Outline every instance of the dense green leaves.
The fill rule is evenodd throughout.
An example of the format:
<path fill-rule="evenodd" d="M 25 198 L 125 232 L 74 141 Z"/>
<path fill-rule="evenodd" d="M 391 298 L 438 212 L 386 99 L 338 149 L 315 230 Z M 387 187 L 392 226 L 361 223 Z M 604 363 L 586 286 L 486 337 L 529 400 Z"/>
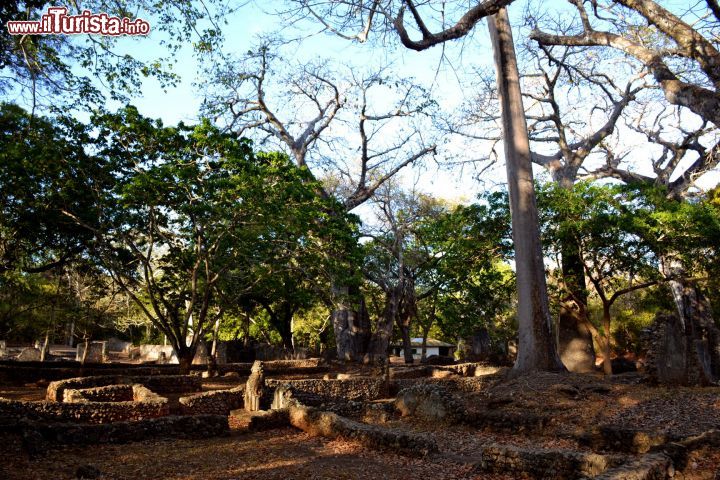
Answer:
<path fill-rule="evenodd" d="M 99 194 L 97 199 L 102 211 L 101 225 L 97 231 L 100 247 L 94 252 L 119 284 L 129 291 L 148 316 L 172 341 L 179 353 L 186 347 L 186 337 L 191 337 L 190 349 L 194 350 L 206 327 L 225 312 L 251 300 L 271 311 L 275 304 L 287 302 L 281 307 L 292 312 L 310 303 L 314 282 L 322 282 L 321 270 L 333 268 L 332 248 L 325 248 L 337 242 L 353 241 L 352 231 L 334 203 L 318 197 L 319 186 L 306 170 L 295 167 L 284 154 L 254 154 L 249 143 L 221 133 L 206 122 L 192 128 L 183 125 L 168 127 L 139 115 L 131 106 L 116 114 L 106 114 L 93 120 L 100 132 L 97 139 L 98 157 L 112 170 L 116 180 L 114 188 Z M 290 325 L 273 322 L 285 339 Z"/>
<path fill-rule="evenodd" d="M 102 180 L 94 162 L 84 150 L 83 143 L 87 139 L 82 125 L 67 119 L 53 121 L 41 118 L 33 118 L 17 106 L 3 103 L 0 107 L 0 216 L 0 273 L 10 270 L 41 271 L 66 263 L 84 252 L 92 240 L 92 233 L 78 224 L 91 223 L 97 214 L 92 192 Z M 77 218 L 73 220 L 67 215 L 68 211 L 76 212 Z"/>

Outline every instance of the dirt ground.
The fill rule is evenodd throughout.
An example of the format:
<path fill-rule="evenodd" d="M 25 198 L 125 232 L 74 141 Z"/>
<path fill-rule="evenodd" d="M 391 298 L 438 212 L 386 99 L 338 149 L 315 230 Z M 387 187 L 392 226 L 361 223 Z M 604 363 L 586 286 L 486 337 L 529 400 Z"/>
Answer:
<path fill-rule="evenodd" d="M 610 380 L 598 375 L 569 375 L 540 374 L 509 381 L 499 379 L 483 392 L 463 397 L 469 409 L 479 411 L 491 410 L 550 416 L 552 420 L 545 431 L 535 434 L 527 432 L 497 432 L 461 425 L 448 426 L 395 417 L 385 426 L 433 435 L 441 449 L 439 454 L 424 458 L 414 458 L 366 448 L 353 441 L 313 438 L 298 430 L 286 428 L 254 433 L 248 432 L 241 418 L 231 417 L 232 434 L 228 437 L 199 440 L 162 439 L 121 445 L 101 445 L 55 448 L 31 460 L 22 449 L 20 437 L 2 433 L 3 458 L 0 462 L 0 479 L 72 479 L 80 466 L 91 465 L 99 470 L 105 479 L 366 479 L 403 479 L 414 478 L 510 480 L 518 476 L 473 473 L 467 463 L 452 460 L 453 455 L 474 456 L 488 443 L 545 448 L 588 450 L 575 440 L 572 434 L 603 424 L 640 428 L 682 437 L 720 428 L 720 388 L 662 388 L 645 385 L 639 375 L 619 375 Z M 706 448 L 693 453 L 684 471 L 676 472 L 676 479 L 700 480 L 720 478 L 720 451 Z M 37 400 L 44 396 L 44 387 L 28 385 L 23 387 L 0 387 L 0 397 Z M 205 389 L 230 388 L 242 379 L 206 380 Z"/>

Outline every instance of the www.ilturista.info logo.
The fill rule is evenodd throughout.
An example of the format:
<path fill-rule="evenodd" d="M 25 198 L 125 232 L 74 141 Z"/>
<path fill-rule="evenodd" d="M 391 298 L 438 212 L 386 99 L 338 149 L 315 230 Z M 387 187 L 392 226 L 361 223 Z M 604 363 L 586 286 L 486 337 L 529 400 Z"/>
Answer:
<path fill-rule="evenodd" d="M 140 18 L 134 19 L 115 17 L 104 13 L 94 14 L 87 10 L 77 15 L 67 15 L 67 7 L 49 7 L 46 14 L 42 15 L 40 21 L 7 21 L 7 29 L 10 35 L 37 35 L 60 34 L 96 34 L 110 36 L 135 35 L 147 35 L 150 31 L 150 23 Z"/>

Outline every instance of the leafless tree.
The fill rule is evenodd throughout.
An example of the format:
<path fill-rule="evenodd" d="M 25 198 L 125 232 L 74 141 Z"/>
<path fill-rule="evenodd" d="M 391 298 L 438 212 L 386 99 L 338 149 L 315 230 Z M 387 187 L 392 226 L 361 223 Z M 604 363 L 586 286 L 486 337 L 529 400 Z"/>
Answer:
<path fill-rule="evenodd" d="M 418 316 L 418 304 L 436 291 L 439 286 L 424 278 L 441 259 L 417 236 L 417 228 L 420 222 L 435 217 L 443 211 L 442 205 L 436 200 L 414 190 L 404 191 L 389 181 L 372 200 L 378 223 L 364 234 L 373 240 L 374 249 L 367 257 L 363 273 L 366 278 L 380 288 L 385 295 L 382 313 L 371 338 L 366 360 L 370 361 L 386 357 L 394 325 L 398 327 L 402 338 L 405 363 L 413 363 L 413 358 L 410 333 L 412 323 Z"/>
<path fill-rule="evenodd" d="M 720 84 L 720 54 L 718 50 L 717 37 L 720 25 L 715 17 L 712 22 L 691 24 L 653 0 L 615 0 L 603 2 L 599 1 L 568 0 L 577 10 L 583 30 L 573 35 L 558 34 L 535 30 L 530 36 L 541 45 L 559 45 L 575 47 L 612 47 L 637 60 L 640 67 L 650 73 L 662 90 L 669 104 L 685 107 L 703 119 L 716 125 L 720 125 L 720 94 L 717 89 Z M 591 7 L 591 12 L 586 8 L 586 4 Z"/>
<path fill-rule="evenodd" d="M 349 212 L 370 199 L 380 187 L 402 170 L 436 153 L 436 146 L 429 131 L 423 124 L 431 115 L 434 104 L 428 93 L 410 79 L 393 78 L 381 69 L 365 75 L 340 66 L 318 61 L 306 63 L 288 61 L 280 55 L 282 42 L 267 39 L 258 49 L 251 51 L 238 61 L 228 61 L 220 68 L 214 69 L 215 77 L 209 87 L 205 110 L 225 119 L 230 130 L 288 152 L 299 167 L 308 167 L 315 177 L 324 181 L 323 195 L 336 197 Z M 355 306 L 352 299 L 360 296 L 341 281 L 332 287 L 334 303 L 333 322 L 339 358 L 361 361 L 367 347 L 369 327 L 362 299 Z"/>
<path fill-rule="evenodd" d="M 570 189 L 577 180 L 580 172 L 587 171 L 592 160 L 613 144 L 613 137 L 618 138 L 617 126 L 628 113 L 628 106 L 649 87 L 642 78 L 632 75 L 622 80 L 621 75 L 612 76 L 607 71 L 608 58 L 588 62 L 588 50 L 540 46 L 540 48 L 528 48 L 527 52 L 534 65 L 529 83 L 536 85 L 525 89 L 530 135 L 533 148 L 533 162 L 545 168 L 554 182 L 563 188 Z M 592 326 L 587 317 L 587 294 L 584 269 L 578 244 L 567 240 L 562 247 L 560 268 L 562 292 L 558 322 L 558 337 L 561 357 L 569 370 L 583 372 L 594 370 L 595 359 L 592 336 Z M 623 64 L 615 57 L 611 69 L 622 70 Z"/>

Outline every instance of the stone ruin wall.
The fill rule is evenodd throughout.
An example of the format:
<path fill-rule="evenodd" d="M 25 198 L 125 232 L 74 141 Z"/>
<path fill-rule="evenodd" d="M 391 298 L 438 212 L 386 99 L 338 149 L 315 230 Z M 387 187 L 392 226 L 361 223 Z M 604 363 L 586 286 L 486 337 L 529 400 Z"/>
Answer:
<path fill-rule="evenodd" d="M 148 419 L 168 416 L 170 412 L 167 400 L 138 402 L 131 401 L 119 402 L 98 402 L 66 403 L 42 401 L 38 402 L 19 401 L 0 398 L 0 415 L 3 423 L 14 424 L 23 419 L 42 421 L 91 423 L 96 424 Z"/>
<path fill-rule="evenodd" d="M 183 415 L 197 415 L 202 414 L 229 415 L 230 411 L 243 407 L 243 398 L 245 386 L 241 385 L 232 389 L 206 392 L 191 396 L 181 397 L 179 400 L 181 411 Z"/>
<path fill-rule="evenodd" d="M 47 423 L 24 420 L 22 427 L 24 431 L 24 445 L 30 454 L 42 454 L 47 451 L 48 445 L 81 445 L 111 443 L 124 443 L 142 441 L 148 439 L 161 437 L 197 439 L 229 435 L 229 425 L 227 416 L 214 415 L 197 415 L 195 416 L 169 416 L 133 421 L 123 421 L 106 424 L 87 424 Z"/>
<path fill-rule="evenodd" d="M 123 384 L 140 384 L 154 392 L 161 394 L 198 392 L 202 390 L 202 379 L 196 376 L 166 375 L 156 375 L 152 376 L 102 376 L 80 377 L 51 382 L 47 389 L 46 400 L 51 401 L 62 402 L 64 391 L 68 389 L 83 389 Z"/>
<path fill-rule="evenodd" d="M 107 402 L 115 402 L 136 401 L 134 393 L 134 386 L 129 384 L 123 384 L 121 385 L 112 385 L 101 387 L 82 389 L 65 389 L 63 393 L 63 403 Z"/>
<path fill-rule="evenodd" d="M 293 391 L 303 394 L 311 394 L 320 397 L 325 400 L 334 401 L 365 401 L 374 400 L 386 397 L 385 383 L 382 379 L 370 378 L 353 378 L 349 379 L 326 380 L 318 379 L 288 380 L 267 379 L 265 383 L 269 390 L 274 391 L 274 388 L 282 384 L 290 385 Z"/>
<path fill-rule="evenodd" d="M 167 364 L 149 365 L 107 364 L 87 364 L 83 366 L 78 362 L 67 361 L 57 362 L 21 362 L 3 359 L 0 363 L 0 381 L 7 383 L 17 383 L 21 384 L 43 380 L 52 381 L 89 376 L 137 376 L 180 375 L 180 369 L 178 365 Z M 266 373 L 283 374 L 301 373 L 307 374 L 327 372 L 328 367 L 320 364 L 320 358 L 299 360 L 281 360 L 264 362 Z M 252 363 L 217 364 L 218 373 L 222 375 L 233 372 L 243 376 L 249 375 Z M 197 372 L 207 370 L 207 365 L 194 365 L 190 369 Z"/>

